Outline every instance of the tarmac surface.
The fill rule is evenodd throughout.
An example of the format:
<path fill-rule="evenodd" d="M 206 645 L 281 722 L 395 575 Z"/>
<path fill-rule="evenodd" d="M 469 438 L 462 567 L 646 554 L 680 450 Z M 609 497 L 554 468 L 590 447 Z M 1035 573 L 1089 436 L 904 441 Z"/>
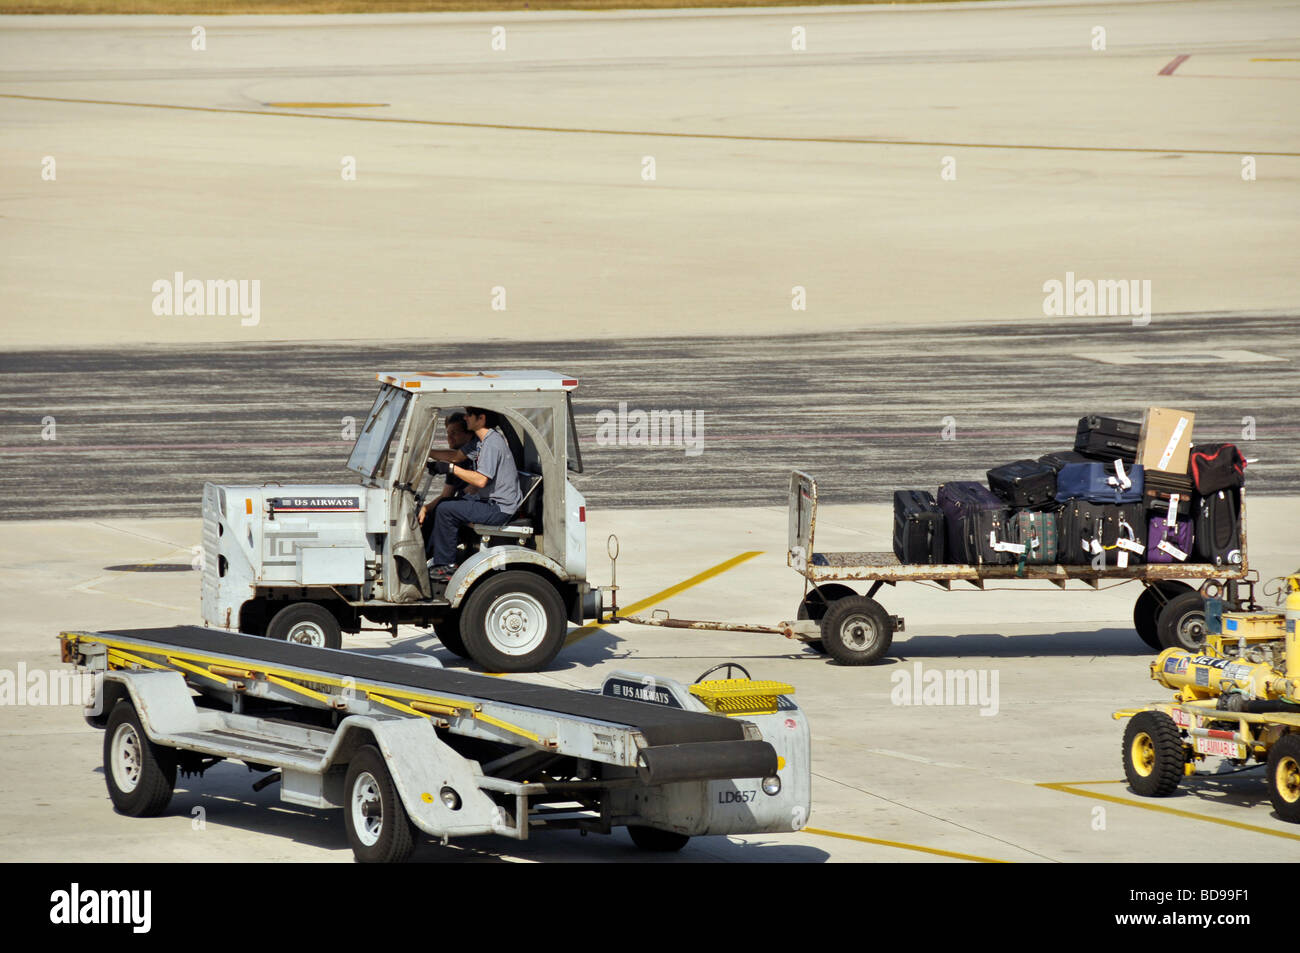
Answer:
<path fill-rule="evenodd" d="M 0 18 L 0 603 L 0 673 L 59 671 L 57 632 L 197 623 L 198 496 L 202 482 L 346 480 L 346 418 L 365 414 L 379 369 L 533 367 L 574 374 L 594 583 L 609 582 L 600 551 L 609 532 L 621 537 L 620 603 L 648 600 L 678 617 L 773 623 L 793 616 L 803 585 L 785 563 L 787 476 L 793 466 L 813 472 L 820 486 L 819 550 L 888 550 L 892 489 L 980 477 L 992 465 L 1068 447 L 1082 413 L 1136 418 L 1150 403 L 1195 411 L 1197 438 L 1234 440 L 1248 455 L 1249 561 L 1265 581 L 1296 568 L 1300 519 L 1297 436 L 1300 305 L 1294 266 L 1300 203 L 1300 4 L 1275 0 L 1153 2 L 691 12 L 287 18 Z M 553 670 L 525 678 L 588 689 L 617 667 L 688 681 L 727 658 L 793 685 L 813 727 L 813 811 L 808 829 L 785 835 L 696 839 L 670 861 L 1204 862 L 1207 842 L 1248 860 L 1300 860 L 1300 830 L 1274 816 L 1260 770 L 1190 778 L 1167 800 L 1140 799 L 1123 784 L 1116 711 L 1163 699 L 1130 621 L 1136 585 L 1077 591 L 1024 582 L 977 591 L 900 586 L 877 597 L 907 625 L 880 664 L 846 668 L 778 636 L 683 632 L 632 626 L 574 629 Z M 183 781 L 165 816 L 141 821 L 113 813 L 102 781 L 101 740 L 73 706 L 0 705 L 0 856 L 9 860 L 350 861 L 340 815 L 289 807 L 229 763 Z M 419 847 L 418 861 L 646 861 L 626 839 L 555 834 L 520 843 L 493 838 Z M 599 443 L 598 414 L 626 408 L 703 414 L 703 451 Z M 260 282 L 257 314 L 156 315 L 155 282 L 184 278 Z M 1070 278 L 1151 282 L 1146 314 L 1047 315 L 1046 283 Z M 933 671 L 974 673 L 998 689 L 984 704 L 902 705 L 896 689 Z M 466 667 L 418 629 L 403 628 L 396 643 L 369 631 L 348 644 L 367 651 L 430 651 L 450 667 Z"/>
<path fill-rule="evenodd" d="M 1250 494 L 1300 494 L 1300 338 L 1291 315 L 1161 316 L 1148 326 L 1069 319 L 933 331 L 881 326 L 844 334 L 505 343 L 485 348 L 451 340 L 427 347 L 329 343 L 10 352 L 0 358 L 0 519 L 196 516 L 203 483 L 351 482 L 344 417 L 363 422 L 374 397 L 376 371 L 471 368 L 486 353 L 495 367 L 550 369 L 579 378 L 573 403 L 585 473 L 574 480 L 593 507 L 691 507 L 784 505 L 791 468 L 814 473 L 823 499 L 833 502 L 888 502 L 901 486 L 934 489 L 945 480 L 982 479 L 991 466 L 1072 447 L 1078 418 L 1088 412 L 1138 420 L 1148 403 L 1193 411 L 1197 440 L 1234 440 L 1249 457 Z M 677 410 L 679 420 L 650 447 L 608 442 L 600 421 L 616 418 L 621 406 L 634 411 Z"/>

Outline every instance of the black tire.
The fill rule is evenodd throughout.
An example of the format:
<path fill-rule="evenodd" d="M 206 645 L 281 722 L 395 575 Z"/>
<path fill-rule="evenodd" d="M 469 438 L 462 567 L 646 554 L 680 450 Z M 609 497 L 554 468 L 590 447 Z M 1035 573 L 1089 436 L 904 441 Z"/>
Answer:
<path fill-rule="evenodd" d="M 495 573 L 479 583 L 462 605 L 460 631 L 466 649 L 473 660 L 491 672 L 523 672 L 543 670 L 562 650 L 567 630 L 567 620 L 564 602 L 555 587 L 546 579 L 532 572 L 515 570 Z"/>
<path fill-rule="evenodd" d="M 1187 755 L 1178 727 L 1168 715 L 1154 711 L 1142 711 L 1130 719 L 1123 736 L 1122 753 L 1126 777 L 1132 790 L 1139 795 L 1147 797 L 1164 797 L 1172 793 L 1183 778 Z"/>
<path fill-rule="evenodd" d="M 1300 823 L 1300 734 L 1293 732 L 1283 736 L 1274 743 L 1269 752 L 1267 767 L 1270 798 L 1279 818 L 1290 823 Z"/>
<path fill-rule="evenodd" d="M 1162 609 L 1170 600 L 1181 594 L 1193 591 L 1192 587 L 1180 581 L 1169 580 L 1155 583 L 1144 587 L 1143 591 L 1136 601 L 1133 614 L 1135 630 L 1144 643 L 1158 652 L 1164 647 L 1160 641 L 1157 620 Z"/>
<path fill-rule="evenodd" d="M 169 803 L 174 791 L 177 766 L 175 752 L 171 749 L 157 745 L 148 740 L 132 702 L 121 699 L 113 709 L 106 725 L 103 749 L 104 772 L 109 795 L 116 809 L 125 816 L 148 817 L 160 815 Z"/>
<path fill-rule="evenodd" d="M 1162 648 L 1180 648 L 1195 653 L 1202 652 L 1205 643 L 1206 629 L 1204 600 L 1197 591 L 1189 591 L 1175 596 L 1160 611 L 1157 617 L 1157 628 Z"/>
<path fill-rule="evenodd" d="M 315 603 L 301 602 L 291 604 L 280 610 L 273 616 L 267 628 L 268 638 L 334 649 L 341 649 L 341 631 L 338 620 L 329 610 Z"/>
<path fill-rule="evenodd" d="M 443 646 L 459 658 L 466 659 L 470 657 L 465 645 L 460 629 L 460 612 L 453 612 L 434 624 L 435 633 Z"/>
<path fill-rule="evenodd" d="M 650 852 L 673 852 L 680 851 L 690 839 L 689 835 L 685 835 L 678 833 L 645 826 L 629 825 L 627 829 L 632 841 L 639 849 Z"/>
<path fill-rule="evenodd" d="M 401 863 L 411 855 L 415 842 L 413 826 L 397 792 L 383 758 L 378 749 L 370 744 L 359 747 L 348 765 L 346 777 L 344 814 L 348 840 L 358 863 Z"/>
<path fill-rule="evenodd" d="M 871 598 L 856 595 L 839 599 L 832 603 L 821 621 L 824 647 L 830 656 L 845 665 L 864 665 L 878 660 L 890 649 L 893 636 L 892 620 L 881 605 Z"/>
<path fill-rule="evenodd" d="M 845 585 L 834 583 L 829 583 L 821 586 L 813 587 L 801 602 L 797 611 L 796 618 L 800 620 L 811 620 L 820 622 L 830 604 L 838 599 L 856 595 L 856 591 Z M 803 643 L 819 653 L 826 654 L 825 644 L 820 638 Z"/>

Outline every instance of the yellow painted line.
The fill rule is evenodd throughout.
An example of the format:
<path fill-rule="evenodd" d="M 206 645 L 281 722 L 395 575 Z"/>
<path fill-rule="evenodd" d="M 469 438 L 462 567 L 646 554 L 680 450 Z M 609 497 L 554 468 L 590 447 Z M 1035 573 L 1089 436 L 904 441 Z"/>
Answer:
<path fill-rule="evenodd" d="M 284 116 L 341 121 L 389 123 L 451 128 L 670 139 L 850 145 L 917 146 L 921 147 L 1070 152 L 1160 154 L 1171 153 L 1239 156 L 1244 154 L 1275 157 L 1300 157 L 1300 152 L 1273 152 L 1249 148 L 1213 149 L 1095 146 L 914 140 L 870 137 L 827 137 L 701 133 L 551 126 L 368 116 L 329 115 L 317 113 L 170 104 L 61 97 L 49 97 L 7 93 L 0 97 L 22 100 L 260 116 Z"/>
<path fill-rule="evenodd" d="M 268 107 L 283 108 L 350 108 L 383 107 L 391 105 L 387 103 L 345 102 L 307 102 L 269 102 L 262 104 Z"/>
<path fill-rule="evenodd" d="M 1116 796 L 1077 789 L 1078 784 L 1119 783 L 1123 782 L 1095 782 L 1039 783 L 1039 787 L 1096 800 L 1101 800 L 1190 819 L 1292 840 L 1300 841 L 1300 834 L 1294 834 L 1221 818 L 1212 817 L 1193 812 L 1156 804 L 1146 803 Z"/>
<path fill-rule="evenodd" d="M 950 851 L 907 843 L 874 838 L 817 828 L 805 827 L 801 832 L 829 837 L 850 840 L 964 860 L 985 863 L 1011 863 L 1008 861 Z"/>
<path fill-rule="evenodd" d="M 625 607 L 620 607 L 620 614 L 634 613 L 654 605 L 721 574 L 763 553 L 760 551 L 748 551 L 733 557 L 679 583 Z M 565 643 L 567 647 L 606 627 L 607 623 L 593 623 L 582 627 L 569 634 Z"/>

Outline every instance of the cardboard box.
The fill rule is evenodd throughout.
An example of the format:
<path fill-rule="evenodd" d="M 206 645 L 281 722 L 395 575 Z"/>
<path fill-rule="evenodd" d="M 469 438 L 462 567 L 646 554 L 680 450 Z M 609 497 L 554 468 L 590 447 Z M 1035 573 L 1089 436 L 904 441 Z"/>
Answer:
<path fill-rule="evenodd" d="M 1182 475 L 1187 472 L 1193 431 L 1194 413 L 1166 408 L 1150 407 L 1144 411 L 1138 445 L 1136 462 L 1148 470 L 1159 470 Z"/>

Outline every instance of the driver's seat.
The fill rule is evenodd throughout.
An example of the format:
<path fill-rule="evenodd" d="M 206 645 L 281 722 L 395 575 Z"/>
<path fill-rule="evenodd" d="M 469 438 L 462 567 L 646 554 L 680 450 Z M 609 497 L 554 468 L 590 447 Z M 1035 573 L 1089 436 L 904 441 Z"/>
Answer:
<path fill-rule="evenodd" d="M 539 490 L 542 483 L 542 476 L 535 474 L 519 471 L 520 485 L 523 495 L 519 506 L 510 520 L 501 525 L 474 523 L 469 524 L 471 530 L 479 537 L 482 548 L 490 547 L 492 538 L 511 539 L 521 544 L 536 533 L 541 516 L 541 494 Z"/>

